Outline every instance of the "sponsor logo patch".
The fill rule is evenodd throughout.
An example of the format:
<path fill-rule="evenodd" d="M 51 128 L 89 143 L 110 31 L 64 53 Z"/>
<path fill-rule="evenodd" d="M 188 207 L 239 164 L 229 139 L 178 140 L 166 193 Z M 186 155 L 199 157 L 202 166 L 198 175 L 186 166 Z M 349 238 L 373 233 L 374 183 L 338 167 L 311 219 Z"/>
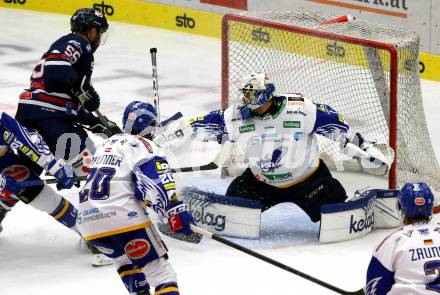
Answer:
<path fill-rule="evenodd" d="M 165 161 L 159 160 L 161 161 L 155 161 L 155 166 L 157 171 L 159 172 L 163 172 L 169 169 L 170 168 L 168 163 Z"/>
<path fill-rule="evenodd" d="M 149 252 L 151 248 L 150 243 L 145 239 L 136 239 L 129 242 L 125 245 L 124 250 L 128 257 L 132 259 L 140 259 L 146 256 Z"/>
<path fill-rule="evenodd" d="M 422 197 L 416 197 L 414 201 L 415 205 L 420 206 L 426 205 L 425 204 L 425 199 Z"/>
<path fill-rule="evenodd" d="M 14 165 L 7 167 L 0 172 L 3 175 L 12 177 L 12 178 L 18 182 L 26 180 L 30 176 L 30 172 L 28 168 L 23 165 Z"/>
<path fill-rule="evenodd" d="M 255 125 L 253 124 L 249 125 L 247 125 L 241 126 L 239 128 L 239 133 L 243 133 L 255 131 Z"/>
<path fill-rule="evenodd" d="M 127 214 L 128 218 L 128 219 L 132 219 L 137 217 L 138 215 L 138 213 L 134 211 L 132 211 Z"/>
<path fill-rule="evenodd" d="M 295 140 L 298 141 L 302 138 L 303 134 L 303 132 L 295 132 L 294 135 L 293 134 Z"/>
<path fill-rule="evenodd" d="M 301 128 L 301 122 L 299 121 L 283 121 L 283 127 L 286 128 Z"/>

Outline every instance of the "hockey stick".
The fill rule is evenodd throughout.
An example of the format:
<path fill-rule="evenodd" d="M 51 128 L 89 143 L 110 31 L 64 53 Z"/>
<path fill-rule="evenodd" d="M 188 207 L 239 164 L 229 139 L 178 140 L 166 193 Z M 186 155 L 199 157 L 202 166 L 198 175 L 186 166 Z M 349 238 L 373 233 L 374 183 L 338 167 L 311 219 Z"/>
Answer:
<path fill-rule="evenodd" d="M 57 179 L 53 178 L 48 178 L 50 179 L 29 180 L 21 181 L 22 182 L 17 182 L 17 185 L 22 188 L 23 188 L 42 185 L 47 184 L 56 184 L 58 183 Z M 80 176 L 74 178 L 74 183 L 77 183 L 81 181 L 85 181 L 87 178 L 87 176 Z"/>
<path fill-rule="evenodd" d="M 108 121 L 108 120 L 97 108 L 96 110 L 92 112 L 98 119 L 101 123 L 103 127 L 109 131 L 110 131 L 110 127 Z M 84 89 L 84 85 L 86 81 L 87 77 L 88 76 L 84 76 L 81 82 L 80 89 L 82 93 L 82 94 L 78 96 L 78 100 L 79 99 L 81 104 L 83 105 L 88 99 L 86 93 L 85 95 L 86 91 Z M 124 132 L 118 127 L 119 131 L 118 129 L 119 134 Z M 108 136 L 114 135 L 112 134 L 105 134 Z"/>
<path fill-rule="evenodd" d="M 213 161 L 205 165 L 200 166 L 188 167 L 184 167 L 171 169 L 172 174 L 173 173 L 179 173 L 192 172 L 199 171 L 214 170 L 218 168 L 218 155 Z M 36 186 L 46 184 L 56 184 L 57 182 L 58 181 L 54 178 L 49 178 L 51 179 L 37 180 L 31 180 L 19 182 L 18 183 L 21 187 L 25 187 Z M 78 176 L 74 178 L 75 183 L 77 181 L 83 181 L 87 180 L 87 176 Z"/>
<path fill-rule="evenodd" d="M 317 284 L 328 289 L 340 294 L 347 295 L 360 295 L 364 294 L 363 288 L 359 290 L 351 292 L 343 290 L 335 286 L 329 284 L 316 278 L 279 262 L 268 257 L 253 251 L 247 248 L 232 242 L 220 236 L 193 225 L 189 225 L 192 231 L 199 234 L 203 236 L 217 241 L 221 243 L 243 252 L 256 258 L 278 267 L 282 269 L 292 273 Z"/>
<path fill-rule="evenodd" d="M 157 52 L 157 48 L 150 48 L 151 59 L 152 65 L 152 73 L 153 85 L 154 101 L 154 105 L 157 115 L 157 123 L 160 128 L 161 125 L 160 117 L 159 102 L 158 81 L 157 70 L 157 61 L 156 56 Z"/>

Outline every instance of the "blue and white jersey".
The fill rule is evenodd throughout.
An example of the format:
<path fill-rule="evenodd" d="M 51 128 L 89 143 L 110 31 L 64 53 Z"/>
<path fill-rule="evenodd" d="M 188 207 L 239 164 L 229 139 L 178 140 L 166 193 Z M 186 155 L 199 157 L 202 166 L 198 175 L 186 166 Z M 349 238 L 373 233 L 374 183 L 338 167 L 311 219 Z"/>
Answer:
<path fill-rule="evenodd" d="M 54 117 L 64 117 L 68 114 L 76 117 L 78 110 L 81 107 L 78 99 L 72 95 L 71 91 L 72 87 L 78 87 L 80 82 L 84 76 L 91 77 L 93 69 L 94 59 L 91 46 L 85 39 L 78 35 L 71 33 L 60 38 L 51 45 L 48 51 L 44 54 L 32 73 L 30 80 L 30 88 L 21 94 L 20 97 L 16 118 L 20 120 Z"/>
<path fill-rule="evenodd" d="M 97 149 L 92 161 L 87 181 L 80 193 L 80 200 L 78 211 L 77 227 L 86 241 L 150 226 L 151 222 L 144 209 L 145 205 L 151 208 L 161 216 L 167 216 L 166 211 L 169 201 L 177 199 L 174 179 L 162 150 L 157 147 L 153 142 L 143 138 L 126 134 L 114 135 L 102 143 Z"/>
<path fill-rule="evenodd" d="M 391 234 L 380 243 L 375 250 L 367 271 L 367 283 L 365 289 L 365 294 L 370 295 L 400 295 L 404 294 L 419 295 L 436 294 L 440 293 L 440 227 L 429 222 L 408 225 Z"/>
<path fill-rule="evenodd" d="M 343 117 L 329 106 L 316 104 L 309 100 L 303 98 L 301 94 L 289 93 L 274 97 L 274 103 L 276 107 L 263 116 L 254 116 L 248 119 L 242 119 L 238 107 L 231 107 L 223 111 L 212 112 L 205 116 L 193 119 L 190 123 L 194 129 L 201 129 L 220 142 L 228 140 L 238 143 L 242 147 L 249 162 L 249 167 L 257 179 L 270 185 L 282 188 L 291 186 L 304 180 L 316 170 L 319 164 L 319 153 L 316 135 L 321 135 L 336 140 L 344 140 L 349 128 Z"/>
<path fill-rule="evenodd" d="M 6 157 L 7 155 L 16 153 L 27 156 L 31 161 L 46 169 L 48 164 L 56 157 L 50 152 L 49 148 L 38 132 L 26 128 L 19 124 L 16 120 L 5 113 L 0 112 L 0 129 L 1 133 L 0 142 L 0 155 Z M 6 161 L 5 158 L 2 160 Z"/>

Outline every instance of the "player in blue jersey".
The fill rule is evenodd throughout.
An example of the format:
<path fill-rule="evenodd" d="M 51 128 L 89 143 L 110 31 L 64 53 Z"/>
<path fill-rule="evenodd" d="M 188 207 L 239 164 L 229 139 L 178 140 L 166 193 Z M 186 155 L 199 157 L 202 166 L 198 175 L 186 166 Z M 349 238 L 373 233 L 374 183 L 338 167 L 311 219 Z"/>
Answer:
<path fill-rule="evenodd" d="M 16 119 L 25 127 L 36 129 L 42 136 L 53 153 L 62 157 L 72 165 L 78 175 L 82 174 L 83 155 L 94 151 L 94 146 L 86 145 L 88 136 L 84 128 L 88 128 L 95 132 L 110 135 L 121 132 L 116 124 L 104 118 L 108 126 L 103 126 L 102 121 L 91 113 L 99 109 L 100 97 L 92 85 L 91 79 L 94 63 L 94 53 L 103 41 L 109 26 L 105 16 L 98 10 L 90 8 L 82 8 L 77 10 L 71 18 L 71 33 L 64 36 L 55 41 L 43 55 L 40 61 L 33 70 L 30 80 L 30 88 L 21 94 L 16 115 Z"/>
<path fill-rule="evenodd" d="M 193 218 L 186 205 L 178 199 L 175 182 L 163 151 L 150 140 L 156 121 L 156 112 L 150 104 L 135 101 L 129 104 L 124 112 L 123 123 L 126 134 L 119 134 L 111 137 L 98 146 L 93 158 L 88 179 L 80 194 L 80 201 L 78 209 L 78 229 L 84 238 L 114 260 L 119 275 L 130 294 L 150 295 L 150 287 L 155 289 L 154 294 L 179 295 L 176 274 L 168 259 L 166 246 L 158 234 L 145 208 L 149 207 L 160 216 L 168 219 L 172 231 L 185 234 L 191 234 L 190 224 L 193 223 Z"/>
<path fill-rule="evenodd" d="M 365 295 L 399 295 L 404 294 L 419 295 L 440 294 L 440 281 L 439 277 L 440 261 L 440 228 L 438 224 L 431 221 L 434 197 L 426 182 L 408 183 L 403 186 L 398 197 L 405 226 L 387 237 L 379 244 L 375 250 L 367 271 L 367 283 L 365 289 Z"/>
<path fill-rule="evenodd" d="M 320 206 L 324 204 L 343 202 L 347 198 L 345 189 L 337 179 L 333 178 L 324 161 L 320 159 L 317 135 L 324 136 L 340 143 L 340 147 L 351 148 L 350 156 L 357 158 L 362 155 L 363 159 L 377 163 L 377 167 L 387 169 L 384 157 L 371 142 L 366 141 L 360 134 L 352 130 L 342 115 L 328 105 L 316 104 L 297 93 L 280 93 L 275 96 L 275 86 L 265 73 L 255 73 L 244 79 L 241 84 L 240 89 L 242 104 L 238 106 L 234 105 L 223 111 L 216 111 L 192 120 L 190 124 L 197 132 L 202 131 L 209 134 L 208 139 L 215 138 L 219 143 L 234 142 L 234 146 L 230 151 L 234 162 L 238 150 L 242 150 L 242 168 L 227 189 L 226 195 L 262 201 L 263 211 L 282 202 L 293 202 L 305 211 L 314 223 L 321 218 Z"/>
<path fill-rule="evenodd" d="M 64 198 L 39 179 L 39 172 L 34 171 L 32 163 L 37 165 L 48 172 L 49 175 L 55 176 L 58 182 L 58 189 L 70 189 L 74 183 L 74 175 L 72 170 L 64 161 L 55 158 L 39 134 L 22 126 L 15 120 L 5 113 L 0 113 L 0 232 L 2 228 L 1 223 L 5 216 L 19 200 L 49 214 L 59 222 L 70 228 L 74 228 L 76 221 L 76 209 Z M 27 186 L 29 182 L 38 183 Z"/>

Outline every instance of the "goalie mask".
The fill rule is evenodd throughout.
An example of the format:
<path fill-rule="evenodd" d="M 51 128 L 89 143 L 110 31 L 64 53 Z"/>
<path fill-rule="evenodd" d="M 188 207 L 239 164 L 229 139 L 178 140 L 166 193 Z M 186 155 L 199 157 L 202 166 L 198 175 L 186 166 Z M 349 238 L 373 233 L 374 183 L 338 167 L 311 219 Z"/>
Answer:
<path fill-rule="evenodd" d="M 274 85 L 265 73 L 255 73 L 243 79 L 241 84 L 239 88 L 240 92 L 240 96 L 243 106 L 241 109 L 241 114 L 243 119 L 249 118 L 251 115 L 251 111 L 255 110 L 265 103 L 271 100 L 275 89 Z"/>
<path fill-rule="evenodd" d="M 413 184 L 411 183 L 406 183 L 401 190 L 399 194 L 399 201 L 402 212 L 405 216 L 410 217 L 429 217 L 432 215 L 432 211 L 434 199 L 433 195 L 428 185 L 423 182 Z"/>
<path fill-rule="evenodd" d="M 150 136 L 154 133 L 155 127 L 157 124 L 157 114 L 155 108 L 151 104 L 138 101 L 133 101 L 125 109 L 122 122 L 124 131 L 129 134 L 141 136 Z"/>

